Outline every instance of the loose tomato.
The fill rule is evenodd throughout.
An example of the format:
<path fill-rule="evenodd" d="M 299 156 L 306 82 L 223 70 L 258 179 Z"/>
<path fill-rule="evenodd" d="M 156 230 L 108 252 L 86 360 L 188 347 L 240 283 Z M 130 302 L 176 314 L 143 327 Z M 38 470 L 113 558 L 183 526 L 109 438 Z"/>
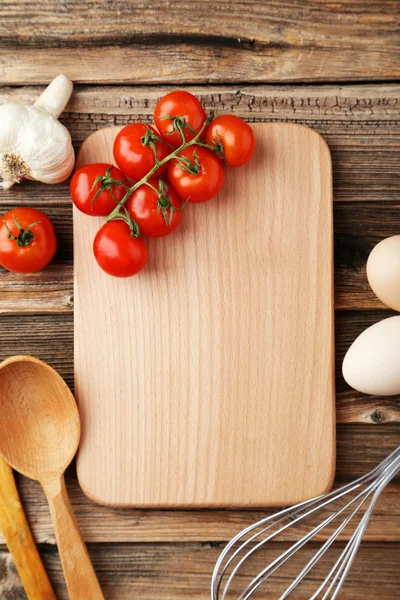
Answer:
<path fill-rule="evenodd" d="M 95 216 L 108 216 L 125 195 L 126 191 L 122 185 L 112 184 L 110 179 L 123 182 L 126 178 L 123 172 L 110 164 L 104 163 L 95 163 L 85 165 L 76 171 L 73 176 L 70 183 L 70 191 L 72 199 L 76 207 L 82 212 L 88 215 Z"/>
<path fill-rule="evenodd" d="M 178 90 L 169 93 L 162 97 L 157 104 L 154 113 L 154 121 L 161 135 L 175 148 L 179 147 L 182 143 L 182 139 L 177 128 L 178 123 L 180 123 L 184 136 L 187 141 L 191 140 L 200 130 L 206 119 L 206 114 L 198 99 L 191 93 L 185 91 Z M 173 121 L 173 117 L 180 117 L 180 120 Z"/>
<path fill-rule="evenodd" d="M 143 239 L 132 237 L 130 229 L 127 223 L 121 220 L 114 220 L 104 224 L 97 233 L 94 240 L 93 249 L 95 257 L 100 267 L 108 274 L 117 277 L 127 277 L 135 275 L 145 267 L 148 261 L 148 251 Z"/>
<path fill-rule="evenodd" d="M 222 115 L 215 118 L 206 129 L 205 136 L 206 144 L 215 145 L 217 152 L 222 150 L 222 155 L 227 165 L 231 167 L 241 166 L 250 160 L 254 153 L 256 146 L 255 136 L 252 127 L 240 118 L 234 115 Z"/>
<path fill-rule="evenodd" d="M 51 260 L 55 254 L 57 243 L 54 228 L 49 218 L 41 211 L 31 208 L 20 207 L 7 212 L 0 220 L 0 264 L 8 270 L 20 273 L 31 273 L 43 269 Z"/>
<path fill-rule="evenodd" d="M 170 161 L 168 169 L 168 178 L 178 194 L 183 200 L 193 203 L 198 203 L 210 200 L 217 195 L 222 187 L 224 180 L 224 172 L 222 164 L 220 160 L 214 153 L 207 149 L 202 147 L 191 147 L 185 149 L 180 152 L 177 159 Z"/>
<path fill-rule="evenodd" d="M 154 128 L 149 125 L 142 123 L 132 123 L 121 130 L 115 139 L 113 149 L 115 161 L 121 170 L 127 175 L 138 181 L 148 174 L 151 169 L 155 166 L 155 151 L 159 161 L 165 158 L 170 152 L 166 143 L 162 141 L 158 133 Z M 166 164 L 156 170 L 154 176 L 159 177 L 166 169 Z"/>
<path fill-rule="evenodd" d="M 171 234 L 179 225 L 182 218 L 181 202 L 178 196 L 172 187 L 156 179 L 150 179 L 148 183 L 154 187 L 152 188 L 144 184 L 139 187 L 130 197 L 126 205 L 128 211 L 131 218 L 135 220 L 139 226 L 141 234 L 150 237 L 161 237 Z M 158 193 L 153 188 L 159 190 Z"/>

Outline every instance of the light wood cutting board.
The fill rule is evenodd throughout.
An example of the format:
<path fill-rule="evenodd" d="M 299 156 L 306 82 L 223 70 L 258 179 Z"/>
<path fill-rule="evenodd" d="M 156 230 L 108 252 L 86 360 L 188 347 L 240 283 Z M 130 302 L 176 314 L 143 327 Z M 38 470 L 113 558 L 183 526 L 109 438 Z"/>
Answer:
<path fill-rule="evenodd" d="M 306 127 L 289 124 L 255 124 L 258 152 L 245 168 L 226 170 L 226 183 L 220 196 L 207 204 L 186 206 L 181 228 L 169 238 L 148 241 L 150 263 L 141 274 L 126 280 L 113 279 L 100 270 L 92 254 L 92 241 L 103 220 L 74 212 L 75 294 L 75 383 L 82 418 L 83 432 L 78 461 L 79 482 L 88 496 L 99 503 L 114 505 L 176 507 L 288 505 L 324 492 L 333 484 L 335 456 L 332 179 L 329 149 L 321 137 Z M 82 145 L 77 164 L 112 160 L 112 142 L 120 128 L 113 127 L 93 133 Z"/>

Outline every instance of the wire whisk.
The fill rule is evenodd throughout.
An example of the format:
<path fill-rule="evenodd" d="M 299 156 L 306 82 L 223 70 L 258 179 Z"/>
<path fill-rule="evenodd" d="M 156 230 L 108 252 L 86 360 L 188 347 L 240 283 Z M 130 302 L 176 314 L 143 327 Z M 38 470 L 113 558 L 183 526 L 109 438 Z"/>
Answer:
<path fill-rule="evenodd" d="M 294 591 L 332 545 L 338 537 L 358 514 L 360 519 L 342 552 L 320 585 L 309 599 L 333 600 L 337 598 L 354 560 L 376 503 L 382 491 L 400 470 L 400 446 L 370 472 L 355 481 L 321 496 L 282 510 L 255 523 L 237 534 L 226 546 L 216 562 L 211 583 L 211 600 L 225 600 L 229 597 L 239 600 L 247 600 L 279 569 L 297 552 L 325 528 L 336 520 L 337 527 L 278 599 L 284 600 Z M 244 588 L 239 592 L 235 591 L 235 596 L 229 595 L 232 591 L 233 580 L 242 582 L 244 578 L 240 572 L 245 562 L 268 543 L 290 528 L 303 523 L 308 518 L 316 516 L 317 511 L 329 508 L 329 515 L 275 559 L 247 583 L 245 579 Z M 332 506 L 335 502 L 340 504 L 336 508 Z"/>

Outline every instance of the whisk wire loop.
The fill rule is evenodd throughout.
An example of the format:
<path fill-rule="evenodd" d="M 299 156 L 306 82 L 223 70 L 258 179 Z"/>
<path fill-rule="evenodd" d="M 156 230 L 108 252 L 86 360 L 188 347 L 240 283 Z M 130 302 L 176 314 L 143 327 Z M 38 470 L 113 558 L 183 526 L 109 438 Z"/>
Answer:
<path fill-rule="evenodd" d="M 265 582 L 297 552 L 326 527 L 340 517 L 344 519 L 280 596 L 278 600 L 285 600 L 301 582 L 324 555 L 364 506 L 365 511 L 344 548 L 328 574 L 309 600 L 315 600 L 323 593 L 322 600 L 336 599 L 352 565 L 376 503 L 381 493 L 394 476 L 400 471 L 400 446 L 374 468 L 355 481 L 314 499 L 308 500 L 270 515 L 247 527 L 233 538 L 223 550 L 215 565 L 211 583 L 211 600 L 225 600 L 233 582 L 242 566 L 260 549 L 287 530 L 314 515 L 321 510 L 351 494 L 355 496 L 335 510 L 319 524 L 314 526 L 303 537 L 296 541 L 279 556 L 273 560 L 253 578 L 237 596 L 237 600 L 248 600 L 256 591 Z"/>

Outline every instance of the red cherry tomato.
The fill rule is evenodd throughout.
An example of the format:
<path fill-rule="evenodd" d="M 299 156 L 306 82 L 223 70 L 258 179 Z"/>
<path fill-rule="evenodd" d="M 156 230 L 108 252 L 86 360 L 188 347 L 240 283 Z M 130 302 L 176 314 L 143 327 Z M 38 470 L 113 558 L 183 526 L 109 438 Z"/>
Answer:
<path fill-rule="evenodd" d="M 252 127 L 240 118 L 234 115 L 222 115 L 215 118 L 206 129 L 205 135 L 206 143 L 211 145 L 216 144 L 217 150 L 219 144 L 222 145 L 224 160 L 227 165 L 231 167 L 241 166 L 250 160 L 255 151 L 256 145 L 255 136 Z"/>
<path fill-rule="evenodd" d="M 162 237 L 171 234 L 180 224 L 182 217 L 181 202 L 178 196 L 171 186 L 167 187 L 163 191 L 165 184 L 161 184 L 161 190 L 162 198 L 151 188 L 143 183 L 130 197 L 126 205 L 126 207 L 130 215 L 138 224 L 142 235 L 153 237 Z M 156 179 L 150 179 L 149 183 L 158 190 L 160 189 L 160 182 Z M 176 208 L 171 210 L 171 206 Z"/>
<path fill-rule="evenodd" d="M 43 269 L 51 260 L 55 254 L 57 243 L 54 228 L 49 218 L 41 211 L 31 208 L 20 207 L 7 212 L 0 220 L 0 264 L 10 271 L 21 273 L 31 273 Z"/>
<path fill-rule="evenodd" d="M 93 249 L 95 257 L 100 267 L 108 274 L 117 277 L 127 277 L 135 275 L 145 267 L 148 261 L 148 250 L 143 240 L 132 236 L 128 224 L 121 220 L 114 220 L 104 224 L 97 233 L 94 240 Z"/>
<path fill-rule="evenodd" d="M 206 114 L 198 99 L 192 94 L 188 92 L 177 90 L 169 93 L 162 97 L 157 104 L 154 113 L 154 121 L 157 128 L 166 141 L 176 148 L 182 145 L 182 139 L 178 131 L 174 129 L 172 118 L 164 118 L 166 117 L 181 117 L 185 120 L 182 123 L 184 136 L 187 141 L 191 140 L 200 130 L 206 119 Z"/>
<path fill-rule="evenodd" d="M 117 181 L 124 181 L 126 178 L 123 172 L 110 164 L 104 163 L 95 163 L 85 165 L 76 171 L 73 176 L 70 183 L 70 191 L 72 199 L 76 207 L 82 212 L 91 216 L 107 216 L 115 208 L 117 204 L 124 197 L 126 192 L 125 188 L 121 185 L 107 183 L 108 175 Z M 101 180 L 105 189 L 101 191 Z"/>
<path fill-rule="evenodd" d="M 180 151 L 179 156 L 185 160 L 186 158 L 186 164 L 182 164 L 177 158 L 169 162 L 168 173 L 169 180 L 181 198 L 185 201 L 196 203 L 204 202 L 210 200 L 216 196 L 222 187 L 224 180 L 224 172 L 222 164 L 219 158 L 211 151 L 202 147 L 190 147 Z M 188 166 L 188 160 L 191 166 Z M 190 169 L 195 172 L 189 172 Z"/>
<path fill-rule="evenodd" d="M 154 144 L 158 160 L 160 161 L 166 157 L 170 152 L 166 144 L 156 139 L 161 137 L 152 126 L 142 123 L 132 123 L 121 130 L 115 139 L 113 149 L 115 161 L 121 170 L 127 175 L 138 181 L 148 174 L 155 164 L 155 158 L 153 150 L 150 144 Z M 166 169 L 166 164 L 157 170 L 154 176 L 159 177 Z"/>

